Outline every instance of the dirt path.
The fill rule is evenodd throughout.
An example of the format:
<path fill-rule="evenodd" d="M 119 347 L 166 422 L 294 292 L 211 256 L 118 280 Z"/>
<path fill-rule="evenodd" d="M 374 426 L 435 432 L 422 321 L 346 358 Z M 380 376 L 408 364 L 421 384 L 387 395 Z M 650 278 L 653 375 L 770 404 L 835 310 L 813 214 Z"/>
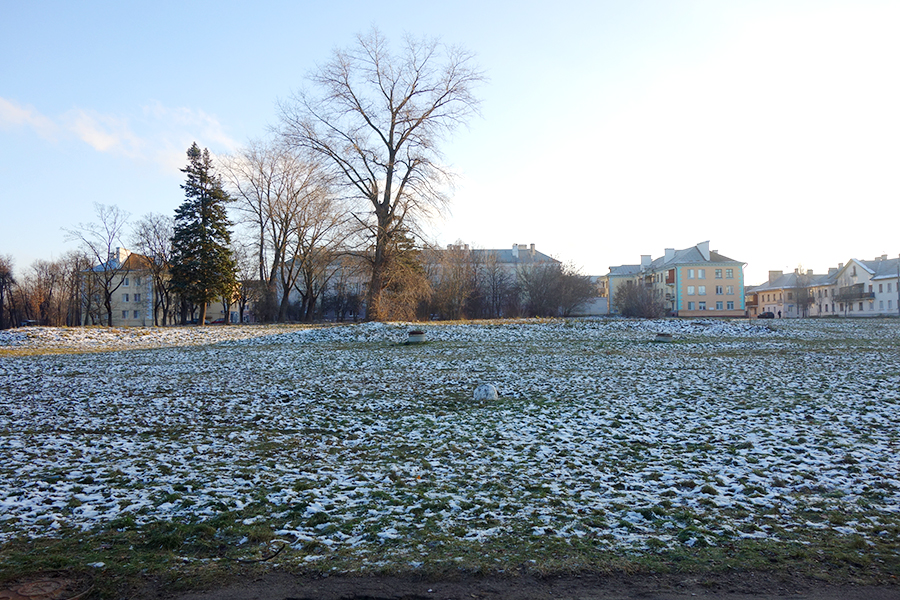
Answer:
<path fill-rule="evenodd" d="M 166 596 L 167 600 L 330 600 L 543 600 L 666 600 L 687 599 L 720 600 L 761 600 L 773 598 L 800 600 L 900 600 L 900 584 L 867 586 L 826 584 L 814 579 L 763 573 L 730 573 L 699 577 L 674 575 L 596 576 L 540 578 L 462 577 L 447 581 L 431 581 L 420 579 L 396 577 L 334 577 L 316 578 L 300 577 L 287 574 L 270 574 L 254 581 L 249 581 L 214 590 Z"/>

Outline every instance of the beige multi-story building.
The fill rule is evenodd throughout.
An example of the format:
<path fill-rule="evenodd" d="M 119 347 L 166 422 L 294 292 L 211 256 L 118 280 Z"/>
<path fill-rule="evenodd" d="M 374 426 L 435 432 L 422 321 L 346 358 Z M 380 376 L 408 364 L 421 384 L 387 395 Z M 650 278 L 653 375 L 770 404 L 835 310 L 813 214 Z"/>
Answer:
<path fill-rule="evenodd" d="M 768 280 L 762 284 L 748 289 L 748 316 L 755 317 L 764 313 L 772 313 L 775 318 L 900 316 L 900 292 L 898 288 L 900 259 L 888 259 L 886 254 L 871 260 L 851 259 L 847 264 L 840 263 L 837 268 L 830 268 L 827 274 L 816 275 L 811 271 L 802 272 L 798 269 L 786 274 L 781 271 L 770 271 Z"/>
<path fill-rule="evenodd" d="M 134 326 L 151 326 L 155 325 L 156 295 L 155 278 L 151 269 L 152 259 L 146 256 L 132 252 L 124 248 L 116 248 L 107 262 L 93 268 L 84 274 L 82 288 L 83 292 L 82 297 L 84 324 L 109 324 L 104 298 L 105 294 L 101 281 L 106 280 L 106 285 L 111 293 L 111 319 L 113 327 Z M 217 301 L 207 307 L 207 322 L 238 322 L 238 313 L 232 305 L 226 315 L 223 302 Z M 170 315 L 168 322 L 175 322 L 174 316 Z M 172 312 L 177 312 L 177 308 L 172 307 Z"/>
<path fill-rule="evenodd" d="M 668 247 L 662 256 L 654 259 L 649 255 L 641 255 L 641 264 L 610 267 L 610 272 L 605 278 L 610 308 L 614 306 L 616 288 L 629 280 L 643 285 L 661 300 L 670 315 L 682 317 L 745 317 L 745 304 L 743 270 L 745 263 L 727 257 L 709 248 L 709 240 L 689 248 L 678 250 Z"/>

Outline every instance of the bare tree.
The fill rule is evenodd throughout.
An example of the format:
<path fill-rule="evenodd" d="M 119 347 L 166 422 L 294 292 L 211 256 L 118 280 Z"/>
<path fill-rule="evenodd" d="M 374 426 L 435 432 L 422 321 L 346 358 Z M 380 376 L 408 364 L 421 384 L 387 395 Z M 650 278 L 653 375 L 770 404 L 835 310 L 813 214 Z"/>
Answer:
<path fill-rule="evenodd" d="M 517 272 L 518 287 L 523 298 L 525 314 L 529 316 L 547 317 L 559 315 L 559 289 L 561 270 L 559 263 L 551 262 L 546 262 L 520 266 Z"/>
<path fill-rule="evenodd" d="M 103 297 L 102 301 L 105 308 L 108 326 L 112 326 L 113 321 L 112 310 L 112 295 L 122 285 L 129 270 L 125 249 L 122 240 L 129 214 L 118 207 L 94 203 L 97 222 L 83 223 L 71 229 L 65 229 L 67 239 L 78 241 L 86 254 L 97 264 L 90 274 L 97 282 Z"/>
<path fill-rule="evenodd" d="M 562 316 L 568 317 L 576 313 L 576 311 L 595 298 L 599 296 L 599 291 L 596 285 L 589 276 L 582 274 L 574 264 L 566 264 L 562 265 L 560 274 L 558 303 Z"/>
<path fill-rule="evenodd" d="M 381 310 L 390 310 L 379 300 L 387 284 L 388 252 L 398 237 L 416 229 L 417 221 L 443 209 L 447 201 L 441 188 L 449 179 L 449 172 L 439 164 L 439 144 L 442 138 L 471 117 L 479 105 L 473 90 L 484 78 L 481 72 L 472 66 L 472 55 L 458 48 L 446 47 L 437 42 L 407 38 L 402 54 L 392 54 L 384 37 L 375 29 L 367 35 L 358 37 L 356 45 L 347 50 L 337 50 L 330 61 L 318 69 L 309 79 L 318 93 L 303 91 L 281 106 L 282 129 L 286 140 L 294 147 L 307 149 L 324 158 L 345 184 L 351 197 L 361 200 L 368 216 L 355 215 L 367 231 L 373 247 L 372 270 L 368 293 L 367 319 L 382 319 Z"/>
<path fill-rule="evenodd" d="M 456 320 L 462 318 L 479 316 L 468 311 L 471 301 L 478 293 L 478 281 L 479 269 L 475 253 L 466 245 L 458 241 L 445 249 L 435 249 L 427 252 L 428 259 L 426 261 L 433 271 L 430 275 L 433 287 L 433 293 L 431 297 L 431 312 L 439 315 L 444 319 Z"/>
<path fill-rule="evenodd" d="M 172 258 L 172 238 L 174 234 L 174 221 L 172 217 L 160 214 L 150 213 L 140 219 L 134 226 L 131 242 L 136 251 L 147 258 L 146 265 L 153 279 L 154 297 L 154 325 L 158 326 L 169 324 L 173 308 L 173 293 L 169 269 Z"/>
<path fill-rule="evenodd" d="M 336 254 L 328 264 L 328 268 L 331 272 L 328 281 L 327 291 L 324 296 L 323 301 L 325 312 L 333 311 L 335 320 L 340 322 L 344 321 L 348 314 L 353 316 L 355 320 L 358 316 L 362 301 L 363 282 L 363 274 L 365 267 L 364 261 L 350 253 L 345 252 Z"/>
<path fill-rule="evenodd" d="M 15 279 L 13 275 L 13 261 L 11 256 L 0 255 L 0 331 L 11 326 L 11 321 L 7 320 L 6 316 L 9 309 L 7 302 L 11 297 L 13 285 L 15 284 Z"/>
<path fill-rule="evenodd" d="M 799 318 L 805 318 L 809 316 L 809 311 L 810 305 L 813 301 L 811 288 L 812 282 L 812 278 L 809 273 L 802 264 L 798 266 L 796 273 L 794 293 L 796 297 L 797 313 Z"/>
<path fill-rule="evenodd" d="M 266 294 L 265 281 L 256 278 L 256 270 L 258 266 L 253 251 L 247 247 L 239 245 L 233 245 L 233 253 L 237 267 L 237 278 L 238 286 L 235 298 L 239 313 L 239 322 L 244 323 L 246 312 L 249 306 L 258 304 Z"/>
<path fill-rule="evenodd" d="M 273 297 L 279 291 L 277 318 L 280 322 L 287 318 L 291 294 L 295 290 L 308 296 L 319 280 L 313 276 L 315 258 L 330 241 L 346 220 L 329 188 L 329 175 L 313 160 L 305 160 L 285 146 L 274 143 L 254 142 L 239 154 L 223 160 L 223 168 L 232 191 L 239 200 L 238 208 L 245 216 L 245 222 L 253 228 L 260 279 Z"/>
<path fill-rule="evenodd" d="M 652 290 L 641 284 L 633 281 L 626 281 L 623 285 L 617 288 L 613 300 L 613 304 L 617 312 L 623 317 L 656 318 L 664 316 L 665 312 L 664 302 L 654 294 Z"/>
<path fill-rule="evenodd" d="M 480 266 L 479 286 L 481 295 L 485 301 L 486 317 L 495 318 L 503 316 L 513 316 L 518 313 L 518 292 L 514 277 L 500 261 L 495 253 L 491 252 L 486 255 Z"/>

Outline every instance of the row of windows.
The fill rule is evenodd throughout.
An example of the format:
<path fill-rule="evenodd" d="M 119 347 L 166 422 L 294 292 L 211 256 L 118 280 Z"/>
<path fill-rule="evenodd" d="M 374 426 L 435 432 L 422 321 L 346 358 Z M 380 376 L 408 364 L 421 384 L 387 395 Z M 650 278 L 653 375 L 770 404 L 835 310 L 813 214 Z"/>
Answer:
<path fill-rule="evenodd" d="M 829 312 L 829 304 L 819 304 L 819 312 L 823 312 L 825 313 Z M 885 304 L 884 300 L 879 300 L 879 310 L 881 311 L 885 310 Z M 893 310 L 893 301 L 889 299 L 887 302 L 887 310 Z M 849 312 L 854 312 L 854 307 L 853 303 L 847 303 L 847 308 Z M 864 311 L 864 302 L 858 302 L 858 311 Z M 869 312 L 874 310 L 874 303 L 870 303 L 868 308 Z M 840 302 L 839 307 L 840 312 L 844 310 L 844 304 Z M 831 312 L 834 312 L 834 308 L 832 304 Z"/>
<path fill-rule="evenodd" d="M 783 299 L 783 295 L 779 294 L 765 294 L 762 301 L 773 301 L 773 297 L 777 296 L 777 301 L 781 301 Z M 816 296 L 820 298 L 827 298 L 829 295 L 829 289 L 818 289 L 816 292 Z M 884 293 L 884 284 L 879 283 L 878 286 L 878 293 Z M 892 293 L 892 283 L 887 283 L 887 292 Z M 871 283 L 867 288 L 870 293 L 874 292 L 874 287 Z M 793 299 L 793 295 L 791 291 L 787 292 L 787 297 L 789 300 Z"/>
<path fill-rule="evenodd" d="M 702 269 L 688 269 L 688 279 L 706 279 L 706 269 L 700 268 Z M 729 268 L 730 269 L 724 269 L 724 277 L 728 279 L 734 278 L 734 270 Z M 723 269 L 714 269 L 714 275 L 716 279 L 723 279 Z"/>
<path fill-rule="evenodd" d="M 126 287 L 130 286 L 131 281 L 129 277 L 125 277 L 123 280 L 123 284 L 122 285 Z M 135 286 L 137 286 L 141 285 L 141 277 L 134 277 L 134 281 L 133 282 Z"/>
<path fill-rule="evenodd" d="M 139 319 L 140 317 L 140 311 L 136 310 L 132 311 L 124 310 L 122 312 L 122 318 L 124 319 L 128 319 L 129 317 L 129 312 L 132 312 L 133 316 L 132 318 L 135 319 Z"/>
<path fill-rule="evenodd" d="M 133 296 L 133 301 L 136 302 L 140 302 L 141 300 L 141 295 L 140 293 L 136 293 L 132 295 L 131 296 Z M 126 293 L 122 295 L 122 301 L 124 302 L 128 302 L 130 301 L 130 294 Z"/>
<path fill-rule="evenodd" d="M 715 295 L 721 295 L 725 294 L 730 295 L 734 295 L 734 288 L 733 284 L 728 286 L 715 286 Z M 697 291 L 696 295 L 706 295 L 706 286 L 697 286 Z M 695 295 L 695 286 L 687 286 L 687 295 Z"/>
<path fill-rule="evenodd" d="M 722 302 L 724 301 L 716 301 L 715 306 L 715 310 L 722 310 L 726 308 L 728 310 L 734 310 L 734 302 L 732 301 Z M 707 304 L 704 300 L 696 303 L 697 307 L 697 310 L 707 310 Z M 689 301 L 687 304 L 687 310 L 695 310 L 695 302 Z"/>

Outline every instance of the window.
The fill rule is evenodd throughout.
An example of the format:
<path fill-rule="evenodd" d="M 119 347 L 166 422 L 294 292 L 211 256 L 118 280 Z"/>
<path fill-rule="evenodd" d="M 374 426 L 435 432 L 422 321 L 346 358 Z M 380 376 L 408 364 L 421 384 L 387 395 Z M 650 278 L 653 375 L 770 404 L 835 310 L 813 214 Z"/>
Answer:
<path fill-rule="evenodd" d="M 788 300 L 791 300 L 792 298 L 792 292 L 788 292 L 787 295 Z"/>
<path fill-rule="evenodd" d="M 139 311 L 135 310 L 134 312 L 133 310 L 133 317 L 134 319 L 138 319 L 139 317 Z"/>
<path fill-rule="evenodd" d="M 723 308 L 723 302 L 721 301 L 717 301 L 716 304 L 716 310 L 722 310 Z"/>
<path fill-rule="evenodd" d="M 715 290 L 716 295 L 722 295 L 724 292 L 724 290 L 723 286 L 715 286 Z"/>
<path fill-rule="evenodd" d="M 706 310 L 706 302 L 699 302 L 698 309 L 699 310 Z"/>
<path fill-rule="evenodd" d="M 879 302 L 879 310 L 884 310 L 884 302 L 885 301 L 881 300 Z"/>
<path fill-rule="evenodd" d="M 853 310 L 853 306 L 852 302 L 848 302 L 848 306 L 849 312 L 852 312 Z"/>
<path fill-rule="evenodd" d="M 698 295 L 706 295 L 706 286 L 698 286 Z"/>
<path fill-rule="evenodd" d="M 697 275 L 698 279 L 705 279 L 705 269 L 698 269 L 697 271 Z"/>
<path fill-rule="evenodd" d="M 722 275 L 723 275 L 722 269 L 715 269 L 715 278 L 718 279 L 722 279 Z"/>
<path fill-rule="evenodd" d="M 871 293 L 873 292 L 873 284 L 869 284 L 868 288 L 868 292 Z"/>
<path fill-rule="evenodd" d="M 854 277 L 858 274 L 857 273 L 856 266 L 853 266 L 851 275 Z"/>
<path fill-rule="evenodd" d="M 726 305 L 728 310 L 734 310 L 734 302 L 732 301 L 727 301 Z"/>
<path fill-rule="evenodd" d="M 688 279 L 694 279 L 695 277 L 695 273 L 694 269 L 688 269 Z"/>
<path fill-rule="evenodd" d="M 137 294 L 134 294 L 134 302 L 140 302 L 141 300 L 141 296 L 139 293 L 135 293 Z"/>
<path fill-rule="evenodd" d="M 734 293 L 734 286 L 732 285 L 728 285 L 730 286 L 726 286 L 726 293 L 729 295 L 733 295 Z"/>
<path fill-rule="evenodd" d="M 824 307 L 824 312 L 828 312 L 828 304 L 825 304 Z"/>
<path fill-rule="evenodd" d="M 887 292 L 889 292 L 889 294 L 892 290 L 892 285 L 893 284 L 889 283 L 887 285 Z"/>
<path fill-rule="evenodd" d="M 687 294 L 690 295 L 694 295 L 695 293 L 695 287 L 693 286 L 687 286 Z"/>
<path fill-rule="evenodd" d="M 726 269 L 725 272 L 725 277 L 729 279 L 733 278 L 733 269 Z"/>
<path fill-rule="evenodd" d="M 688 305 L 688 310 L 694 310 L 694 304 L 696 304 L 692 301 L 687 303 Z"/>
<path fill-rule="evenodd" d="M 139 277 L 135 277 L 135 285 L 137 286 L 141 285 L 141 278 Z"/>
<path fill-rule="evenodd" d="M 864 310 L 863 306 L 863 302 L 859 302 L 859 311 L 863 311 Z"/>
<path fill-rule="evenodd" d="M 827 298 L 828 296 L 828 289 L 825 289 L 824 292 L 824 297 Z"/>
<path fill-rule="evenodd" d="M 129 287 L 129 278 L 127 277 L 125 277 L 123 282 L 123 286 L 127 287 L 128 285 Z"/>
<path fill-rule="evenodd" d="M 889 299 L 887 305 L 888 309 L 891 309 L 892 307 L 892 300 Z"/>
<path fill-rule="evenodd" d="M 883 284 L 879 284 L 879 288 L 878 291 L 879 293 L 883 293 Z"/>
<path fill-rule="evenodd" d="M 129 294 L 125 293 L 124 295 L 123 293 L 123 302 L 129 302 Z"/>
<path fill-rule="evenodd" d="M 123 319 L 127 319 L 128 317 L 128 312 L 127 310 L 123 310 L 122 313 L 122 317 Z"/>

